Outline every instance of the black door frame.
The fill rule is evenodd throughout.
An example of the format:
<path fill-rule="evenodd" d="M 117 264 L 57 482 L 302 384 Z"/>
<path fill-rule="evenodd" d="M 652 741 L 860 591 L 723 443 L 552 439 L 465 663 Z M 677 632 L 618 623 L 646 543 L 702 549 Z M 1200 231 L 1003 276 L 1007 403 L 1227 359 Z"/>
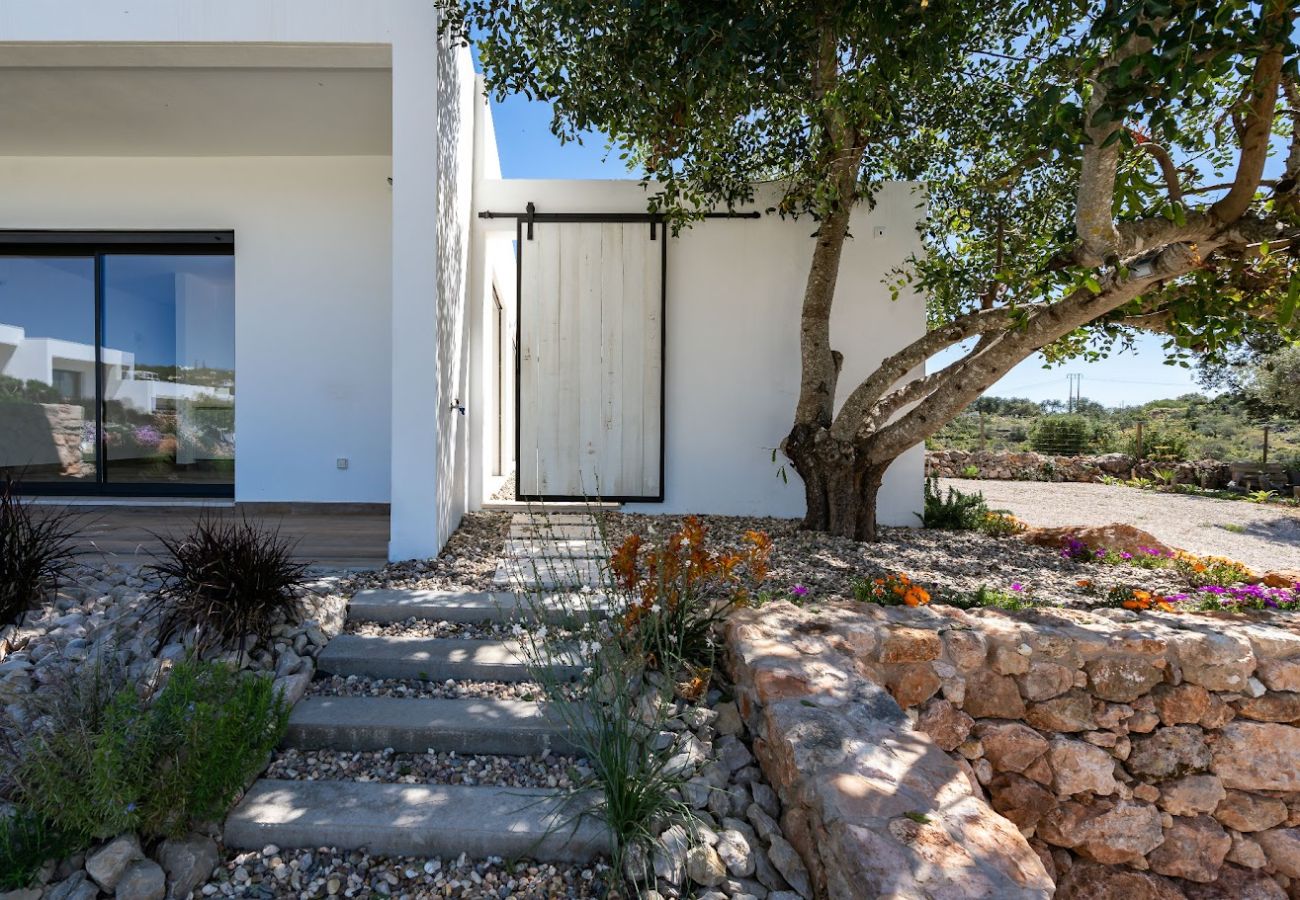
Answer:
<path fill-rule="evenodd" d="M 162 230 L 0 230 L 0 257 L 76 257 L 92 259 L 94 263 L 94 299 L 96 472 L 94 482 L 20 482 L 17 489 L 25 495 L 50 496 L 221 498 L 234 499 L 234 484 L 185 484 L 158 482 L 113 483 L 107 478 L 109 469 L 104 424 L 107 412 L 103 381 L 104 277 L 104 257 L 111 255 L 193 255 L 233 256 L 235 251 L 234 231 L 228 230 L 186 231 Z"/>

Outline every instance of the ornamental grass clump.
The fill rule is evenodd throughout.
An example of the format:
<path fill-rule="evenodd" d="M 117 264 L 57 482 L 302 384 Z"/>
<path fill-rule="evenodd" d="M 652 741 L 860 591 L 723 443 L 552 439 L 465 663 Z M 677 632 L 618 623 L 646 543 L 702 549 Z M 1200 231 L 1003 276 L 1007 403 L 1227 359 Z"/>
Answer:
<path fill-rule="evenodd" d="M 57 834 L 81 846 L 131 831 L 147 839 L 179 836 L 198 825 L 220 820 L 237 795 L 265 764 L 287 728 L 288 705 L 269 677 L 241 673 L 225 663 L 186 661 L 173 666 L 161 690 L 142 692 L 112 660 L 103 660 L 90 669 L 68 667 L 40 695 L 27 720 L 39 723 L 30 733 L 10 735 L 10 780 L 5 795 Z"/>
<path fill-rule="evenodd" d="M 0 491 L 0 626 L 15 623 L 22 613 L 36 605 L 46 591 L 50 590 L 73 564 L 74 538 L 80 518 L 69 510 L 44 507 L 38 508 L 17 497 L 17 483 L 7 477 Z"/>
<path fill-rule="evenodd" d="M 664 538 L 631 535 L 614 547 L 603 519 L 598 529 L 606 561 L 599 566 L 599 584 L 557 594 L 533 585 L 525 589 L 523 618 L 511 628 L 533 677 L 541 686 L 548 715 L 562 727 L 568 744 L 588 763 L 589 777 L 577 780 L 561 816 L 561 831 L 585 817 L 596 817 L 612 836 L 614 871 L 643 886 L 655 878 L 647 864 L 652 844 L 663 828 L 678 824 L 692 837 L 697 831 L 696 811 L 683 800 L 683 789 L 702 761 L 695 736 L 671 723 L 708 693 L 718 648 L 718 628 L 730 611 L 755 601 L 767 576 L 771 540 L 761 532 L 748 532 L 736 548 L 711 547 L 706 526 L 694 516 Z M 534 566 L 535 573 L 551 575 L 551 582 L 578 583 L 590 561 L 561 554 Z M 558 547 L 565 545 L 549 526 L 540 526 L 536 536 Z"/>
<path fill-rule="evenodd" d="M 149 612 L 159 619 L 159 644 L 178 637 L 190 643 L 201 655 L 216 648 L 244 650 L 248 636 L 254 636 L 263 644 L 268 643 L 277 624 L 296 621 L 301 615 L 300 592 L 306 581 L 307 564 L 293 559 L 294 543 L 283 537 L 278 530 L 245 518 L 227 519 L 208 516 L 198 519 L 190 533 L 182 537 L 158 536 L 165 549 L 147 570 L 162 582 Z"/>
<path fill-rule="evenodd" d="M 659 544 L 647 544 L 642 535 L 632 534 L 611 555 L 610 572 L 614 587 L 626 604 L 618 639 L 630 654 L 641 654 L 651 669 L 662 669 L 665 663 L 677 662 L 696 672 L 711 670 L 716 655 L 718 627 L 732 609 L 750 604 L 767 576 L 772 543 L 767 534 L 748 530 L 737 549 L 715 549 L 708 546 L 708 531 L 698 517 L 691 517 Z"/>
<path fill-rule="evenodd" d="M 58 832 L 42 817 L 25 808 L 15 808 L 0 819 L 0 891 L 21 891 L 32 886 L 46 862 L 62 858 L 76 848 L 76 843 Z"/>

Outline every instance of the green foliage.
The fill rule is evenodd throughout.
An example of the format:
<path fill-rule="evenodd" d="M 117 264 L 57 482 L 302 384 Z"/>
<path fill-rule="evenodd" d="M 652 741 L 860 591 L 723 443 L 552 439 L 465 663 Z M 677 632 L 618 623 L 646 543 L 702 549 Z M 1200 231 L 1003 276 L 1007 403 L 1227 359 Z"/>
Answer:
<path fill-rule="evenodd" d="M 937 602 L 963 609 L 994 608 L 1009 611 L 1017 611 L 1034 608 L 1038 605 L 1022 591 L 1003 590 L 981 585 L 975 592 L 968 594 L 943 595 Z"/>
<path fill-rule="evenodd" d="M 979 522 L 977 529 L 982 533 L 995 538 L 1003 538 L 1013 536 L 1026 530 L 1026 526 L 1021 522 L 1008 510 L 989 510 Z"/>
<path fill-rule="evenodd" d="M 43 592 L 67 572 L 72 563 L 75 533 L 80 518 L 69 510 L 45 507 L 38 508 L 21 500 L 16 493 L 17 484 L 7 478 L 0 488 L 0 626 L 15 622 L 22 613 L 37 603 Z"/>
<path fill-rule="evenodd" d="M 287 727 L 288 705 L 268 677 L 244 675 L 225 664 L 186 662 L 175 666 L 160 693 L 143 699 L 120 670 L 101 668 L 90 674 L 71 670 L 45 703 L 46 722 L 20 743 L 12 775 L 21 801 L 35 815 L 61 833 L 85 843 L 133 830 L 147 838 L 180 835 L 197 823 L 220 820 L 239 791 L 263 766 Z"/>
<path fill-rule="evenodd" d="M 1096 441 L 1092 449 L 1098 452 L 1120 452 L 1135 455 L 1137 423 L 1143 426 L 1143 455 L 1148 459 L 1173 461 L 1211 459 L 1229 462 L 1259 461 L 1263 447 L 1263 429 L 1249 402 L 1234 394 L 1210 398 L 1200 394 L 1187 394 L 1179 397 L 1157 400 L 1134 406 L 1095 410 L 1086 417 Z M 984 446 L 991 450 L 1018 451 L 1033 449 L 1024 432 L 1037 430 L 1041 423 L 1053 417 L 1052 404 L 1043 403 L 1038 414 L 1009 416 L 986 414 L 983 421 Z M 979 415 L 969 411 L 954 419 L 928 442 L 929 448 L 971 450 L 980 447 L 981 423 Z M 1270 461 L 1288 462 L 1300 458 L 1300 419 L 1273 418 L 1270 436 Z"/>
<path fill-rule="evenodd" d="M 935 479 L 927 478 L 924 489 L 925 503 L 924 514 L 920 516 L 925 527 L 940 530 L 975 530 L 980 528 L 990 513 L 982 493 L 966 494 L 950 486 L 945 495 L 940 490 Z"/>
<path fill-rule="evenodd" d="M 1036 452 L 1052 455 L 1085 455 L 1094 451 L 1093 426 L 1089 420 L 1079 415 L 1054 415 L 1039 419 L 1031 432 L 1031 445 Z"/>
<path fill-rule="evenodd" d="M 974 465 L 969 465 L 964 467 L 961 474 L 963 478 L 972 479 L 977 479 L 980 475 L 980 470 L 978 466 Z"/>
<path fill-rule="evenodd" d="M 1245 498 L 1248 502 L 1259 504 L 1265 503 L 1277 497 L 1277 492 L 1272 490 L 1257 490 L 1246 493 Z"/>
<path fill-rule="evenodd" d="M 0 403 L 35 403 L 54 404 L 64 402 L 62 396 L 56 388 L 41 381 L 35 380 L 29 380 L 23 381 L 12 377 L 0 375 Z"/>
<path fill-rule="evenodd" d="M 1288 346 L 1262 358 L 1250 368 L 1244 389 L 1245 396 L 1263 410 L 1273 414 L 1300 420 L 1300 346 Z"/>
<path fill-rule="evenodd" d="M 60 858 L 76 849 L 76 842 L 70 840 L 53 829 L 47 821 L 25 808 L 14 809 L 0 820 L 0 890 L 17 891 L 29 888 L 46 862 Z"/>
<path fill-rule="evenodd" d="M 238 520 L 204 517 L 199 519 L 188 536 L 157 536 L 165 549 L 157 561 L 146 568 L 160 579 L 162 585 L 149 613 L 160 617 L 159 643 L 177 635 L 195 635 L 195 647 L 201 652 L 214 647 L 240 647 L 248 635 L 256 635 L 262 644 L 268 643 L 274 626 L 294 619 L 301 613 L 298 592 L 305 582 L 308 564 L 293 560 L 294 545 L 277 530 L 245 518 Z"/>

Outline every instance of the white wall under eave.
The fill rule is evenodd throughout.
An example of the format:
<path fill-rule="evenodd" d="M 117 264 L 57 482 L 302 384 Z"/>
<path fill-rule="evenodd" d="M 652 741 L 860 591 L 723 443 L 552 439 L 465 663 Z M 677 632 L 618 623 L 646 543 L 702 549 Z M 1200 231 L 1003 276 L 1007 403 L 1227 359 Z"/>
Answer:
<path fill-rule="evenodd" d="M 795 517 L 804 514 L 803 487 L 787 463 L 788 484 L 777 475 L 784 455 L 771 456 L 790 429 L 798 393 L 800 304 L 813 250 L 812 223 L 767 216 L 759 220 L 706 220 L 682 232 L 668 249 L 664 503 L 628 506 L 633 511 Z M 851 240 L 844 252 L 832 320 L 833 346 L 846 357 L 837 397 L 840 402 L 886 357 L 925 332 L 924 298 L 905 292 L 894 302 L 883 279 L 919 245 L 915 225 L 923 213 L 923 198 L 908 184 L 896 183 L 881 190 L 874 208 L 855 212 Z M 643 212 L 648 194 L 634 181 L 538 181 L 506 180 L 484 182 L 475 201 L 478 209 L 513 212 L 534 200 L 539 212 Z M 910 450 L 890 467 L 879 499 L 881 524 L 915 526 L 922 506 L 923 448 Z M 513 232 L 514 220 L 492 220 L 482 227 Z"/>
<path fill-rule="evenodd" d="M 236 242 L 236 494 L 240 501 L 387 502 L 389 498 L 390 377 L 384 362 L 390 356 L 390 161 L 387 157 L 55 158 L 0 157 L 0 229 L 234 229 Z M 339 456 L 351 460 L 346 472 L 336 467 Z"/>

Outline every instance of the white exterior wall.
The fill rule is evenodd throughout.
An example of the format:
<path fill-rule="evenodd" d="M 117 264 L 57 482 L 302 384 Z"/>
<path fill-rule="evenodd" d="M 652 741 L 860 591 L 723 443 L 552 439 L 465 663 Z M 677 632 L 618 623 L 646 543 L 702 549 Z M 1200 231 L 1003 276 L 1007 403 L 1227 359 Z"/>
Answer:
<path fill-rule="evenodd" d="M 124 0 L 107 5 L 100 0 L 0 0 L 0 52 L 11 65 L 114 65 L 273 68 L 279 65 L 328 65 L 343 50 L 341 65 L 375 65 L 375 50 L 392 71 L 392 156 L 382 175 L 394 177 L 390 217 L 370 231 L 354 252 L 335 256 L 328 247 L 298 245 L 292 232 L 281 232 L 280 241 L 321 268 L 337 258 L 350 286 L 377 286 L 376 270 L 387 269 L 389 294 L 352 291 L 349 313 L 365 324 L 350 331 L 312 321 L 301 306 L 285 311 L 305 332 L 299 341 L 322 340 L 365 365 L 364 396 L 355 401 L 368 415 L 349 420 L 356 382 L 323 375 L 332 359 L 312 371 L 325 376 L 313 384 L 314 402 L 331 411 L 324 448 L 295 442 L 292 430 L 272 424 L 279 411 L 249 400 L 253 379 L 262 380 L 280 397 L 286 395 L 282 346 L 237 324 L 241 412 L 236 485 L 240 499 L 392 499 L 390 557 L 401 558 L 435 555 L 459 520 L 468 491 L 457 483 L 456 443 L 468 444 L 449 423 L 449 400 L 464 391 L 465 360 L 443 361 L 449 347 L 454 358 L 463 346 L 463 289 L 448 307 L 439 307 L 440 288 L 464 279 L 440 254 L 440 193 L 447 192 L 438 168 L 447 157 L 440 146 L 463 138 L 448 131 L 439 103 L 459 103 L 458 90 L 440 91 L 436 5 L 426 0 Z M 375 464 L 362 478 L 354 467 L 343 477 L 303 465 L 297 454 L 318 451 L 333 461 L 346 437 L 353 459 Z M 167 209 L 185 208 L 193 183 L 177 187 Z M 249 402 L 276 441 L 262 441 L 249 417 Z M 204 227 L 191 218 L 137 227 Z M 236 268 L 245 268 L 244 253 L 237 247 Z M 469 165 L 469 157 L 452 155 L 457 165 Z M 240 310 L 249 305 L 246 290 L 241 290 Z M 300 210 L 304 220 L 312 214 L 311 204 Z M 145 200 L 161 197 L 151 186 Z M 469 202 L 466 190 L 453 205 Z M 331 202 L 328 190 L 315 203 Z M 80 214 L 76 227 L 89 227 Z M 391 248 L 377 245 L 386 235 Z"/>
<path fill-rule="evenodd" d="M 766 216 L 759 220 L 706 220 L 684 231 L 668 248 L 664 503 L 628 506 L 633 511 L 795 517 L 804 514 L 803 487 L 787 464 L 788 484 L 780 478 L 772 453 L 790 429 L 799 389 L 799 311 L 813 247 L 811 222 Z M 846 356 L 837 399 L 841 402 L 883 359 L 925 331 L 924 298 L 906 293 L 893 302 L 882 278 L 918 246 L 917 221 L 922 216 L 921 197 L 909 184 L 892 184 L 879 194 L 874 210 L 863 207 L 854 216 L 852 241 L 845 249 L 832 319 L 833 346 Z M 480 209 L 513 212 L 532 200 L 540 212 L 643 212 L 647 193 L 636 182 L 508 180 L 482 183 L 477 202 Z M 907 452 L 889 470 L 879 499 L 881 524 L 915 526 L 922 508 L 923 448 Z M 479 226 L 487 230 L 514 229 L 514 220 L 493 220 Z M 763 197 L 755 208 L 771 206 Z"/>
<path fill-rule="evenodd" d="M 231 229 L 235 230 L 237 501 L 387 502 L 389 498 L 390 377 L 387 366 L 390 340 L 390 164 L 388 158 L 233 158 L 189 159 L 0 157 L 0 229 Z M 346 472 L 335 468 L 339 456 L 351 459 Z M 168 384 L 140 382 L 140 386 L 167 391 Z"/>

